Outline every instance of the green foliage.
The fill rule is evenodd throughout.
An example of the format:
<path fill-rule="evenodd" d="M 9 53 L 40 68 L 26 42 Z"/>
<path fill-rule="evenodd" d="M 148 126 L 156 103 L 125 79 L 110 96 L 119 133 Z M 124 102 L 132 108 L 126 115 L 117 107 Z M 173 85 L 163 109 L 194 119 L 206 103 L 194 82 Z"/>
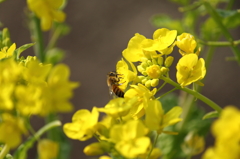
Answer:
<path fill-rule="evenodd" d="M 206 135 L 209 131 L 210 126 L 211 122 L 210 120 L 202 120 L 203 116 L 204 116 L 205 112 L 199 107 L 194 106 L 193 109 L 190 110 L 189 115 L 182 128 L 180 128 L 181 123 L 171 127 L 169 130 L 170 131 L 180 132 L 179 133 L 178 135 L 161 134 L 158 140 L 157 147 L 159 147 L 162 151 L 163 155 L 162 159 L 174 159 L 187 158 L 186 154 L 182 151 L 181 146 L 184 142 L 184 138 L 186 137 L 188 133 L 192 131 L 201 136 L 206 136 Z M 164 97 L 160 99 L 165 110 L 167 111 L 171 108 L 177 105 L 178 101 L 178 97 L 174 94 L 170 94 Z"/>
<path fill-rule="evenodd" d="M 183 32 L 183 28 L 180 20 L 175 20 L 170 17 L 170 16 L 163 14 L 159 14 L 152 16 L 150 20 L 153 26 L 154 25 L 156 27 L 161 28 L 163 27 L 171 29 L 176 30 L 179 32 L 177 33 L 181 33 Z"/>

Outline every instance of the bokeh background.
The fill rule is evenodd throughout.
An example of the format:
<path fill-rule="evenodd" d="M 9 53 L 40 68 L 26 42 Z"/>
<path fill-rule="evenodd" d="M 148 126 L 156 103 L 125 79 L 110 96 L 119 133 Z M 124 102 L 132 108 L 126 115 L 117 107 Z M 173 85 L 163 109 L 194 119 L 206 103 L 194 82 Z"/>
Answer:
<path fill-rule="evenodd" d="M 149 21 L 152 15 L 162 13 L 167 14 L 174 18 L 181 18 L 181 13 L 177 11 L 179 6 L 166 0 L 129 0 L 125 1 L 103 0 L 69 0 L 65 10 L 67 17 L 66 22 L 71 28 L 70 34 L 60 40 L 58 46 L 66 51 L 66 56 L 63 62 L 69 66 L 71 70 L 71 80 L 80 82 L 82 86 L 75 90 L 75 94 L 72 100 L 76 110 L 85 108 L 90 109 L 94 106 L 103 107 L 110 99 L 106 82 L 106 74 L 110 71 L 115 70 L 116 63 L 121 57 L 121 53 L 127 46 L 129 39 L 136 33 L 142 34 L 150 38 L 156 29 Z M 223 107 L 227 105 L 233 105 L 240 106 L 240 66 L 235 62 L 226 62 L 225 58 L 233 55 L 229 48 L 222 47 L 217 49 L 212 62 L 206 76 L 205 87 L 203 87 L 202 93 Z M 26 24 L 24 12 L 26 8 L 26 0 L 7 0 L 0 5 L 0 21 L 10 30 L 12 40 L 19 46 L 31 42 L 30 35 Z M 75 141 L 71 140 L 72 146 L 72 150 L 71 159 L 80 158 L 86 158 L 82 151 L 84 147 L 89 141 L 85 142 Z M 74 112 L 67 114 L 61 114 L 61 119 L 63 123 L 70 122 Z M 36 128 L 40 128 L 43 123 L 40 119 L 36 118 L 33 123 Z M 239 30 L 236 30 L 233 34 L 235 40 L 240 38 Z M 29 154 L 29 158 L 33 158 L 36 152 L 33 148 Z M 201 103 L 200 103 L 207 111 L 212 110 Z M 24 55 L 30 54 L 33 50 L 29 49 Z M 236 1 L 235 8 L 240 7 L 239 2 Z M 174 56 L 180 57 L 176 51 Z M 172 66 L 172 72 L 175 72 L 175 68 Z M 166 86 L 166 92 L 170 87 Z"/>

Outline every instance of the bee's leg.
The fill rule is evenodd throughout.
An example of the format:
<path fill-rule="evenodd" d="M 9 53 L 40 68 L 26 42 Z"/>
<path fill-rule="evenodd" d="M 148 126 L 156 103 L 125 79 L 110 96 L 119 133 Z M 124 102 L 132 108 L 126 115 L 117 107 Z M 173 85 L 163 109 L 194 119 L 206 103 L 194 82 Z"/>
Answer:
<path fill-rule="evenodd" d="M 120 83 L 118 84 L 119 86 L 125 83 L 127 81 L 122 82 L 124 83 Z"/>

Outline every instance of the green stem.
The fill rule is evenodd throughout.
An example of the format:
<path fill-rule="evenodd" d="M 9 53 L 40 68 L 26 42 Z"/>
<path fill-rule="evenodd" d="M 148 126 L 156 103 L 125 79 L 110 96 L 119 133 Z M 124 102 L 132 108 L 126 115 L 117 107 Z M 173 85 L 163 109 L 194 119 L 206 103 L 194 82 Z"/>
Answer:
<path fill-rule="evenodd" d="M 215 110 L 219 112 L 220 113 L 222 109 L 221 107 L 214 102 L 208 98 L 204 96 L 198 92 L 197 92 L 185 87 L 182 87 L 177 83 L 173 81 L 169 78 L 165 77 L 161 77 L 161 79 L 162 79 L 166 82 L 172 85 L 178 89 L 182 90 L 190 94 L 199 99 L 211 107 Z"/>
<path fill-rule="evenodd" d="M 218 14 L 214 8 L 212 7 L 208 1 L 209 0 L 204 0 L 204 3 L 203 3 L 206 9 L 210 15 L 217 24 L 221 30 L 223 34 L 226 38 L 231 44 L 230 48 L 231 48 L 234 54 L 237 59 L 237 60 L 240 65 L 240 52 L 239 48 L 235 46 L 233 42 L 234 42 L 234 41 L 231 35 L 227 29 L 224 25 L 221 19 L 222 19 Z"/>
<path fill-rule="evenodd" d="M 157 90 L 157 92 L 161 90 L 167 83 L 168 82 L 164 82 Z"/>
<path fill-rule="evenodd" d="M 213 46 L 220 46 L 218 47 L 224 46 L 222 47 L 227 46 L 233 46 L 231 45 L 236 46 L 240 44 L 240 40 L 236 40 L 232 42 L 226 41 L 207 41 L 207 42 L 200 40 L 198 40 L 199 43 L 204 45 Z"/>
<path fill-rule="evenodd" d="M 0 153 L 0 159 L 4 159 L 4 158 L 8 153 L 10 149 L 10 148 L 6 143 Z"/>
<path fill-rule="evenodd" d="M 176 88 L 174 88 L 171 90 L 165 93 L 157 98 L 155 99 L 159 99 L 174 91 L 178 89 L 179 88 L 174 87 Z"/>
<path fill-rule="evenodd" d="M 32 41 L 35 42 L 34 48 L 35 54 L 39 59 L 42 62 L 44 62 L 45 58 L 45 54 L 44 50 L 43 39 L 42 33 L 40 25 L 40 20 L 34 15 L 32 18 L 31 29 L 33 37 Z"/>
<path fill-rule="evenodd" d="M 203 3 L 202 1 L 198 1 L 194 2 L 194 3 L 190 5 L 186 5 L 185 7 L 180 7 L 179 10 L 178 8 L 179 12 L 184 12 L 193 10 L 201 6 Z"/>
<path fill-rule="evenodd" d="M 159 135 L 160 134 L 157 134 L 153 144 L 149 152 L 147 157 L 145 158 L 148 159 L 149 159 L 153 150 L 156 145 Z"/>
<path fill-rule="evenodd" d="M 55 120 L 57 121 L 54 121 L 50 123 L 49 123 L 40 129 L 34 136 L 34 137 L 38 139 L 42 134 L 55 127 L 61 126 L 61 122 L 59 120 Z"/>

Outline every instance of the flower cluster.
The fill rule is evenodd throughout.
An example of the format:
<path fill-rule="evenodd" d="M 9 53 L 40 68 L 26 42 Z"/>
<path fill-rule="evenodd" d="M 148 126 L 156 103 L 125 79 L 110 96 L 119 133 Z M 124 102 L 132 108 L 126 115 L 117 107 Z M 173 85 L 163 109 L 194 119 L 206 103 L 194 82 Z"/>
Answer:
<path fill-rule="evenodd" d="M 240 156 L 240 110 L 239 110 L 235 107 L 231 106 L 227 106 L 222 112 L 219 119 L 218 119 L 213 123 L 212 128 L 212 133 L 215 138 L 215 143 L 214 147 L 212 147 L 208 148 L 203 156 L 203 159 L 223 159 L 227 158 L 238 159 Z"/>
<path fill-rule="evenodd" d="M 168 77 L 169 68 L 172 64 L 174 60 L 174 56 L 170 56 L 175 46 L 177 46 L 182 57 L 178 62 L 176 67 L 177 69 L 176 78 L 181 87 L 187 86 L 195 82 L 200 83 L 199 81 L 205 77 L 206 71 L 204 59 L 198 57 L 200 52 L 200 48 L 197 49 L 197 44 L 194 38 L 191 34 L 185 33 L 177 36 L 177 30 L 170 30 L 163 28 L 155 31 L 153 35 L 153 39 L 148 39 L 142 35 L 137 34 L 129 40 L 128 46 L 123 52 L 123 56 L 130 65 L 131 67 L 130 69 L 126 68 L 121 68 L 117 67 L 117 73 L 125 75 L 126 70 L 131 70 L 135 73 L 130 76 L 126 76 L 122 81 L 131 82 L 140 82 L 148 88 L 153 87 L 158 87 L 159 81 L 162 77 Z M 139 62 L 136 69 L 132 63 L 135 62 Z M 140 74 L 138 76 L 137 69 Z"/>
<path fill-rule="evenodd" d="M 64 112 L 68 112 L 73 110 L 72 104 L 68 101 L 73 96 L 72 90 L 78 86 L 78 83 L 69 81 L 69 76 L 70 72 L 68 67 L 64 64 L 60 64 L 53 66 L 50 64 L 43 64 L 34 56 L 29 56 L 25 59 L 23 58 L 18 59 L 15 55 L 16 49 L 16 44 L 14 43 L 9 47 L 4 45 L 1 49 L 0 54 L 0 106 L 1 113 L 0 114 L 1 119 L 0 128 L 0 142 L 9 145 L 12 149 L 21 143 L 21 134 L 27 134 L 27 130 L 24 122 L 26 117 L 33 115 L 45 116 L 51 113 Z"/>
<path fill-rule="evenodd" d="M 142 35 L 138 34 L 131 38 L 126 49 L 123 52 L 123 57 L 116 65 L 116 73 L 120 75 L 118 87 L 124 92 L 124 98 L 115 98 L 111 100 L 103 108 L 94 107 L 91 112 L 85 109 L 79 110 L 73 115 L 72 122 L 64 124 L 64 133 L 70 138 L 82 141 L 88 140 L 93 137 L 97 138 L 99 142 L 93 143 L 84 148 L 85 155 L 101 155 L 108 152 L 112 157 L 121 156 L 125 158 L 158 158 L 161 154 L 161 150 L 155 144 L 158 136 L 163 133 L 167 134 L 176 135 L 177 133 L 168 129 L 169 126 L 174 125 L 182 120 L 180 117 L 183 109 L 179 106 L 175 106 L 167 112 L 164 111 L 162 104 L 156 97 L 156 93 L 164 86 L 161 86 L 157 89 L 160 80 L 170 79 L 169 74 L 170 68 L 175 58 L 171 54 L 175 46 L 179 47 L 179 51 L 182 56 L 179 60 L 176 66 L 177 71 L 176 76 L 179 88 L 182 88 L 200 80 L 204 78 L 206 72 L 204 60 L 198 57 L 201 49 L 197 49 L 197 44 L 193 36 L 187 33 L 177 36 L 177 30 L 170 30 L 163 28 L 155 31 L 152 39 L 148 39 Z M 156 137 L 155 142 L 152 142 L 151 133 L 155 131 Z M 201 138 L 202 143 L 199 149 L 194 153 L 197 154 L 202 150 L 204 143 Z M 106 113 L 105 117 L 99 121 L 99 113 Z M 110 158 L 103 155 L 101 158 Z"/>

